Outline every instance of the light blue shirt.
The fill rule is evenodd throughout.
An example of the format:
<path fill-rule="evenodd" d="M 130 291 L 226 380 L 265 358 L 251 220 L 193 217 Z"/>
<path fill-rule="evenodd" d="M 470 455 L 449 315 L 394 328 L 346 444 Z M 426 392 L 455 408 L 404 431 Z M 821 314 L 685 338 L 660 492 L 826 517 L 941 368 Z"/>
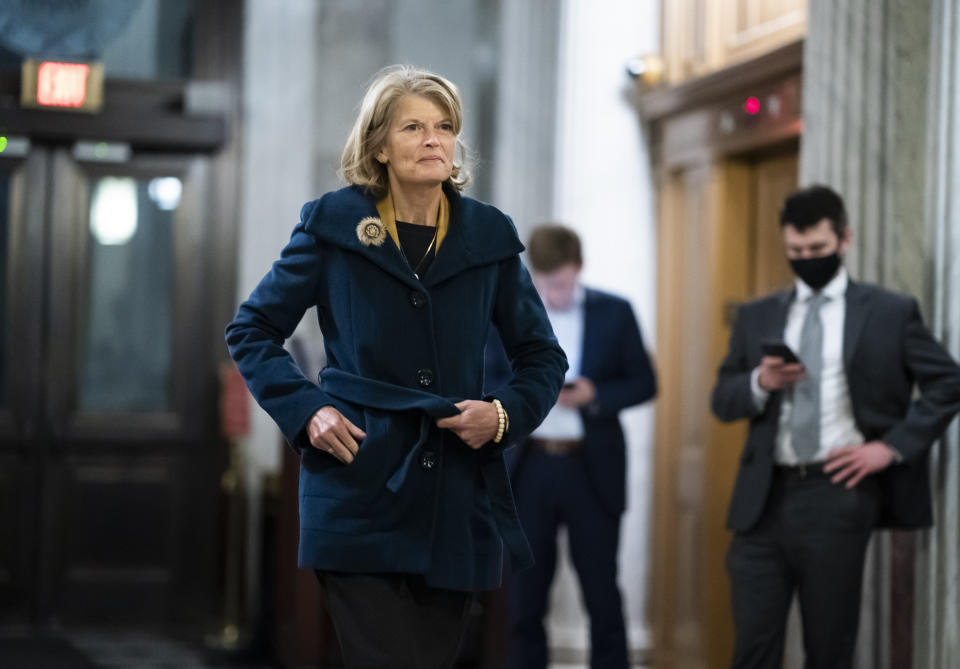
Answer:
<path fill-rule="evenodd" d="M 563 311 L 554 311 L 547 309 L 548 318 L 560 345 L 567 357 L 569 366 L 565 381 L 569 382 L 579 377 L 583 344 L 585 289 L 579 284 L 575 290 L 573 301 L 570 307 Z M 582 439 L 585 434 L 579 410 L 565 407 L 555 404 L 538 428 L 532 433 L 531 437 L 545 439 Z"/>

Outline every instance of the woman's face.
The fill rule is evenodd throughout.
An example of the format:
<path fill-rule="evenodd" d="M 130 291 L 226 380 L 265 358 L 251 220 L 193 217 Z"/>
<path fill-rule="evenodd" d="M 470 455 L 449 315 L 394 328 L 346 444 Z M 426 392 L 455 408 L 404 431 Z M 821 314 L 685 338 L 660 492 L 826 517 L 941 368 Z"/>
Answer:
<path fill-rule="evenodd" d="M 394 117 L 390 125 L 385 143 L 377 155 L 377 160 L 387 166 L 391 187 L 437 186 L 450 178 L 453 168 L 453 161 L 456 138 L 452 119 L 436 104 L 427 98 L 412 94 L 404 96 L 399 102 Z"/>

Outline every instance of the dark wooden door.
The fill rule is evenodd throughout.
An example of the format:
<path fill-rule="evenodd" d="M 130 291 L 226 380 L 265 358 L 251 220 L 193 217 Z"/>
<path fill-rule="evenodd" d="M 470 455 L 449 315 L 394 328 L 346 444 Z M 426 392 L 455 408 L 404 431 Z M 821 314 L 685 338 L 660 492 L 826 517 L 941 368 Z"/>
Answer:
<path fill-rule="evenodd" d="M 217 589 L 217 492 L 222 450 L 216 437 L 215 341 L 208 320 L 210 292 L 204 269 L 210 252 L 204 227 L 207 163 L 204 157 L 137 156 L 115 163 L 80 160 L 66 148 L 32 149 L 24 157 L 0 163 L 0 254 L 5 263 L 0 290 L 3 319 L 0 412 L 0 621 L 71 625 L 114 624 L 145 626 L 170 625 L 194 627 L 210 620 Z"/>

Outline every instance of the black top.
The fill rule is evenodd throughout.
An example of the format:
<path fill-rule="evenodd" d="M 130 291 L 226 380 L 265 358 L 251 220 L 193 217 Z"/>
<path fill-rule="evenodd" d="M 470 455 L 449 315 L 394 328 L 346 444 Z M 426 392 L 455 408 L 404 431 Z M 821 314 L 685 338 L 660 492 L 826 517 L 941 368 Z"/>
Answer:
<path fill-rule="evenodd" d="M 420 225 L 404 222 L 396 221 L 398 235 L 403 253 L 412 270 L 419 276 L 423 276 L 429 267 L 435 255 L 435 248 L 430 248 L 436 232 L 436 228 L 432 226 Z M 429 247 L 430 253 L 426 254 Z"/>

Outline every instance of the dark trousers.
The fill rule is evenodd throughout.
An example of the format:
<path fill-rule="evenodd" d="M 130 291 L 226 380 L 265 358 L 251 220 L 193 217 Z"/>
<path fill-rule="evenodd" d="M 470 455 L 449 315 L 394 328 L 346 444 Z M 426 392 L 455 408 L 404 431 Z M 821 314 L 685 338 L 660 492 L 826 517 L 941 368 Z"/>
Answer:
<path fill-rule="evenodd" d="M 786 621 L 794 593 L 798 598 L 802 623 L 806 669 L 847 669 L 852 665 L 858 627 L 865 551 L 878 513 L 879 497 L 876 478 L 870 476 L 852 490 L 834 484 L 821 472 L 802 476 L 797 472 L 777 468 L 767 506 L 757 526 L 749 532 L 735 534 L 727 556 L 727 567 L 731 580 L 733 613 L 736 633 L 733 669 L 781 669 Z"/>
<path fill-rule="evenodd" d="M 427 586 L 422 576 L 398 574 L 353 574 L 317 571 L 317 577 L 323 589 L 326 605 L 339 641 L 345 669 L 445 669 L 453 666 L 460 643 L 467 627 L 469 610 L 473 600 L 473 594 L 434 588 Z"/>
<path fill-rule="evenodd" d="M 571 558 L 580 582 L 584 603 L 590 618 L 591 664 L 592 669 L 624 669 L 628 667 L 626 638 L 620 591 L 617 584 L 617 558 L 620 518 L 602 507 L 587 477 L 582 458 L 578 455 L 551 455 L 532 449 L 526 453 L 515 483 L 515 490 L 520 518 L 534 553 L 536 564 L 533 568 L 513 575 L 511 602 L 510 666 L 514 669 L 544 669 L 548 663 L 547 642 L 543 621 L 547 611 L 550 587 L 555 573 L 558 528 L 563 524 L 567 528 Z"/>

